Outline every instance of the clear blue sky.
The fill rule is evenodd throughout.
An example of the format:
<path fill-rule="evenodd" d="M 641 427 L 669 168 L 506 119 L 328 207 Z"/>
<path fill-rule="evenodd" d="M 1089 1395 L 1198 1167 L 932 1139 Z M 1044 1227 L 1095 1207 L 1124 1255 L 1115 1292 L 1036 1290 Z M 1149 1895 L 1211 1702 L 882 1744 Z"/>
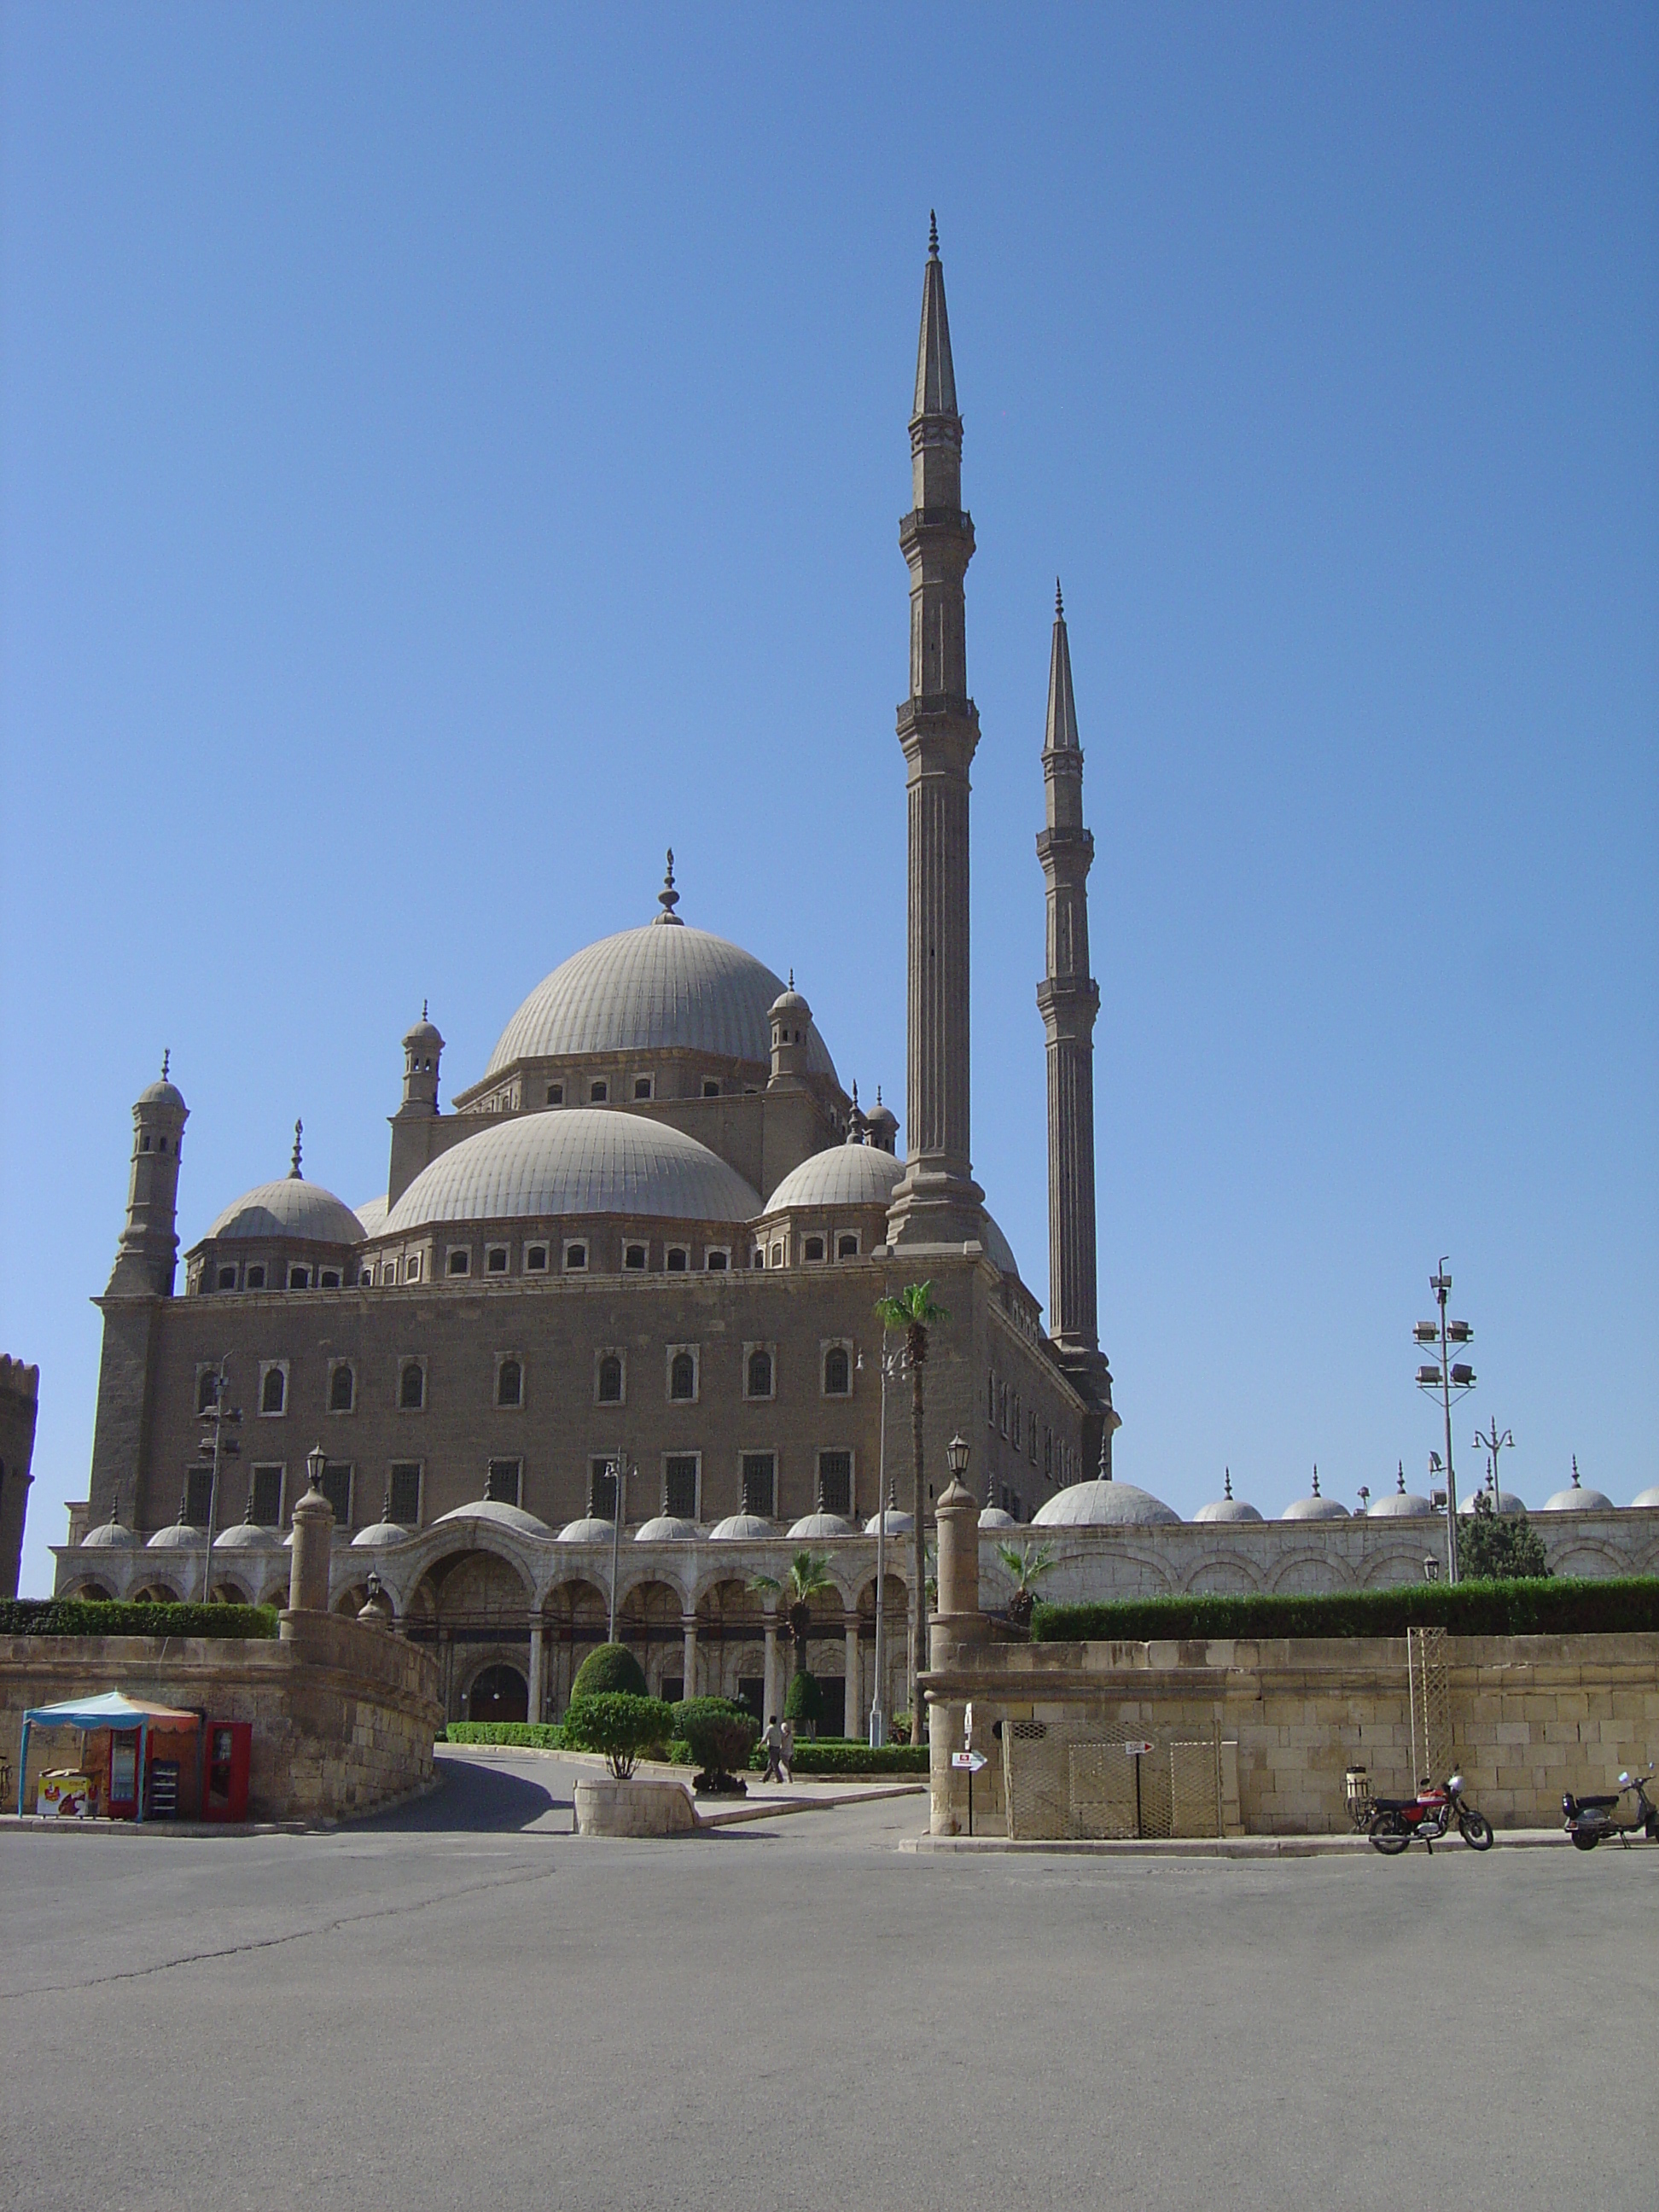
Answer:
<path fill-rule="evenodd" d="M 459 1088 L 533 982 L 584 942 L 647 919 L 671 842 L 690 918 L 797 972 L 844 1076 L 903 1103 L 904 802 L 893 709 L 906 685 L 906 428 L 928 207 L 939 209 L 979 550 L 969 575 L 969 672 L 983 722 L 974 805 L 975 1165 L 1031 1283 L 1047 1297 L 1038 767 L 1054 573 L 1065 577 L 1094 831 L 1101 1318 L 1123 1417 L 1118 1471 L 1190 1512 L 1223 1478 L 1273 1513 L 1321 1474 L 1337 1496 L 1421 1471 L 1434 1435 L 1409 1336 L 1442 1251 L 1476 1331 L 1482 1388 L 1460 1419 L 1512 1425 L 1514 1484 L 1535 1504 L 1580 1466 L 1620 1503 L 1655 1480 L 1659 244 L 1659 17 L 1642 8 L 678 10 L 8 8 L 3 43 L 3 1346 L 43 1369 L 26 1589 L 46 1587 L 65 1498 L 86 1495 L 103 1287 L 123 1213 L 132 1101 L 168 1046 L 191 1110 L 179 1219 L 186 1243 L 236 1192 L 282 1172 L 301 1113 L 308 1172 L 355 1203 L 383 1187 L 403 1030 L 428 994 Z"/>

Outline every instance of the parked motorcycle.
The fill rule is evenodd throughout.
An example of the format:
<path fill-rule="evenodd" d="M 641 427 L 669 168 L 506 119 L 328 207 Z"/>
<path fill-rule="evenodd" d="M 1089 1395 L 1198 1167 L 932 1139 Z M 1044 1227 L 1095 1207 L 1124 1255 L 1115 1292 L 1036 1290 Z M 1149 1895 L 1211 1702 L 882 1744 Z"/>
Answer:
<path fill-rule="evenodd" d="M 1405 1851 L 1414 1837 L 1423 1841 L 1431 1856 L 1433 1842 L 1445 1838 L 1454 1820 L 1464 1841 L 1474 1850 L 1482 1852 L 1492 1844 L 1494 1832 L 1486 1818 L 1463 1801 L 1463 1777 L 1454 1772 L 1443 1787 L 1421 1790 L 1414 1799 L 1376 1799 L 1367 1832 L 1373 1846 L 1384 1855 L 1395 1856 Z"/>
<path fill-rule="evenodd" d="M 1651 1760 L 1644 1773 L 1620 1772 L 1618 1793 L 1577 1797 L 1570 1793 L 1563 1794 L 1565 1825 L 1575 1847 L 1588 1852 L 1601 1842 L 1616 1837 L 1627 1849 L 1631 1835 L 1640 1832 L 1650 1842 L 1659 1842 L 1659 1810 L 1649 1796 L 1646 1784 L 1656 1770 Z M 1635 1802 L 1626 1813 L 1621 1807 L 1624 1796 L 1632 1795 Z"/>

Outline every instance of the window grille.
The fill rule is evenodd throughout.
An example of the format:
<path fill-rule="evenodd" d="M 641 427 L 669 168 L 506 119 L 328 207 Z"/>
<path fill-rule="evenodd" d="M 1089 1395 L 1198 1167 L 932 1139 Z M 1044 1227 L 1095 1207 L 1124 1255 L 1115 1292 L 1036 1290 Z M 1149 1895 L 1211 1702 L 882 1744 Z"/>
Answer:
<path fill-rule="evenodd" d="M 775 1517 L 775 1456 L 769 1453 L 745 1453 L 742 1459 L 742 1503 L 744 1511 L 764 1518 Z"/>
<path fill-rule="evenodd" d="M 421 1469 L 419 1463 L 394 1463 L 390 1471 L 388 1518 L 392 1522 L 406 1527 L 418 1527 L 420 1516 Z"/>
<path fill-rule="evenodd" d="M 192 1527 L 205 1528 L 212 1507 L 213 1474 L 210 1467 L 198 1467 L 188 1469 L 186 1480 L 185 1518 Z"/>
<path fill-rule="evenodd" d="M 823 1510 L 846 1517 L 850 1516 L 852 1506 L 852 1455 L 848 1450 L 821 1451 L 818 1456 L 818 1488 Z"/>
<path fill-rule="evenodd" d="M 521 1462 L 516 1459 L 493 1459 L 489 1463 L 485 1495 L 489 1501 L 517 1507 L 520 1504 Z"/>
<path fill-rule="evenodd" d="M 609 1521 L 615 1520 L 617 1507 L 617 1479 L 609 1458 L 596 1456 L 591 1460 L 588 1511 L 590 1516 Z"/>
<path fill-rule="evenodd" d="M 403 1367 L 400 1382 L 399 1404 L 402 1410 L 421 1410 L 424 1405 L 424 1370 L 417 1361 L 410 1361 Z"/>
<path fill-rule="evenodd" d="M 694 1522 L 697 1518 L 699 1460 L 696 1455 L 670 1455 L 665 1462 L 664 1492 L 665 1510 L 669 1515 Z"/>
<path fill-rule="evenodd" d="M 826 1395 L 849 1395 L 851 1388 L 851 1364 L 846 1346 L 836 1345 L 830 1346 L 824 1354 L 823 1372 L 823 1389 Z"/>
<path fill-rule="evenodd" d="M 349 1364 L 342 1363 L 336 1365 L 331 1375 L 329 1407 L 331 1412 L 341 1413 L 353 1411 L 355 1401 L 355 1379 L 353 1369 Z"/>
<path fill-rule="evenodd" d="M 349 1463 L 327 1463 L 325 1468 L 319 1489 L 332 1510 L 336 1525 L 343 1528 L 351 1526 L 352 1468 Z"/>
<path fill-rule="evenodd" d="M 283 1472 L 281 1465 L 255 1466 L 252 1474 L 252 1490 L 248 1517 L 254 1525 L 274 1528 L 281 1523 Z"/>
<path fill-rule="evenodd" d="M 767 1350 L 757 1347 L 749 1354 L 746 1372 L 746 1395 L 752 1399 L 769 1399 L 773 1392 L 774 1370 L 772 1357 Z"/>

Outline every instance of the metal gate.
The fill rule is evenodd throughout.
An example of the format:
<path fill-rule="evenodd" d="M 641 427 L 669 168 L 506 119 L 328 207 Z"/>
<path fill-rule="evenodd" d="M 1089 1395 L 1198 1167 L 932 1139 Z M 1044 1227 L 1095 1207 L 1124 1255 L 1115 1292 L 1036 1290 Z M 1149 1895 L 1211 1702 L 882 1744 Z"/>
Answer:
<path fill-rule="evenodd" d="M 1002 1729 L 1008 1833 L 1015 1840 L 1211 1837 L 1222 1834 L 1220 1735 L 1158 1743 L 1103 1740 L 1094 1724 L 1011 1721 Z"/>
<path fill-rule="evenodd" d="M 1439 1784 L 1448 1779 L 1452 1763 L 1447 1632 L 1443 1626 L 1407 1627 L 1407 1635 L 1413 1784 Z"/>

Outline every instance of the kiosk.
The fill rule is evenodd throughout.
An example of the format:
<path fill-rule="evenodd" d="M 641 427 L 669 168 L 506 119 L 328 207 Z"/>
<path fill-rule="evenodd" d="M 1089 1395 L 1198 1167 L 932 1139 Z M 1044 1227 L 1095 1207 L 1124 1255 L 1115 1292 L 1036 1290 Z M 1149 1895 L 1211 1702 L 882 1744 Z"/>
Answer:
<path fill-rule="evenodd" d="M 24 1711 L 19 1761 L 17 1812 L 21 1816 L 26 1810 L 29 1738 L 34 1728 L 72 1728 L 88 1735 L 101 1731 L 108 1733 L 109 1751 L 100 1775 L 104 1808 L 108 1818 L 143 1820 L 147 1817 L 170 1817 L 177 1812 L 179 1761 L 151 1761 L 153 1737 L 195 1733 L 202 1725 L 197 1713 L 133 1699 L 117 1690 Z"/>

